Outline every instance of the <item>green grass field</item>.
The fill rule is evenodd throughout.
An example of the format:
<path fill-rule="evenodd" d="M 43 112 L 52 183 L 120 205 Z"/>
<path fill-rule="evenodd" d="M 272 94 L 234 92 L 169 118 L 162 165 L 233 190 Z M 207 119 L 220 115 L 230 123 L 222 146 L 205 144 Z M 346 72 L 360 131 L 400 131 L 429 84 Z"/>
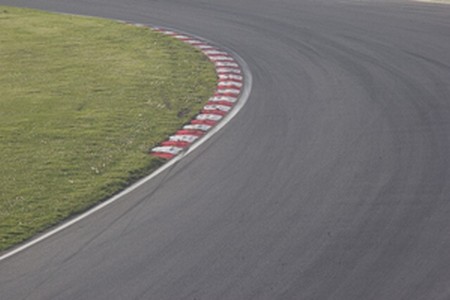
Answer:
<path fill-rule="evenodd" d="M 149 149 L 164 139 L 196 114 L 214 91 L 216 79 L 213 65 L 199 52 L 181 42 L 146 29 L 106 20 L 48 13 L 0 6 L 0 241 L 0 251 L 10 247 L 112 195 L 161 164 L 161 160 L 148 156 Z"/>

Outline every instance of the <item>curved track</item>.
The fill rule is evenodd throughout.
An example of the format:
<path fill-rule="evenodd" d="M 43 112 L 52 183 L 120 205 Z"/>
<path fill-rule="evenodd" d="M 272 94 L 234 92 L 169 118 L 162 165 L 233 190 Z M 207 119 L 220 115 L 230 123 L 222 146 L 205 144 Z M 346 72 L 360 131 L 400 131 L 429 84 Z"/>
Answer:
<path fill-rule="evenodd" d="M 45 241 L 0 263 L 1 299 L 450 299 L 450 294 L 450 61 L 450 7 L 435 5 L 388 1 L 348 1 L 254 0 L 242 1 L 164 0 L 100 0 L 84 1 L 62 0 L 0 0 L 4 4 L 29 6 L 56 11 L 94 15 L 177 28 L 203 36 L 234 50 L 246 60 L 253 74 L 253 91 L 246 106 L 235 119 L 207 143 L 166 172 L 112 205 Z"/>

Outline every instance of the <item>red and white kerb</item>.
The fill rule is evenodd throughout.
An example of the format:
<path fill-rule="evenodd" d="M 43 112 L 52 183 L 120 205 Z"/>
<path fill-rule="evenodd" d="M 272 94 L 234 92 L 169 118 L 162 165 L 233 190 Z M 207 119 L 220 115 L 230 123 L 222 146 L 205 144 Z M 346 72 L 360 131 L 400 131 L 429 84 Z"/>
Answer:
<path fill-rule="evenodd" d="M 235 59 L 227 52 L 210 45 L 205 42 L 187 35 L 177 33 L 173 31 L 155 28 L 155 30 L 180 40 L 198 49 L 214 63 L 218 81 L 215 93 L 208 101 L 197 116 L 186 125 L 168 138 L 168 140 L 161 142 L 159 146 L 152 149 L 150 154 L 166 159 L 170 159 L 179 154 L 189 147 L 193 143 L 199 139 L 220 121 L 233 107 L 238 100 L 243 84 L 243 78 L 241 68 Z"/>

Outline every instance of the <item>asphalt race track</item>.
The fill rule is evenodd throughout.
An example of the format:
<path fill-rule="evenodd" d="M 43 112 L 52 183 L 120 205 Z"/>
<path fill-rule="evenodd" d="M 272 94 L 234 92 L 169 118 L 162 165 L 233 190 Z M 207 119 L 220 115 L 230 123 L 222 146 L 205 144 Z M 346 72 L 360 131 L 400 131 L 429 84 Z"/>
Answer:
<path fill-rule="evenodd" d="M 238 53 L 248 64 L 253 76 L 253 89 L 246 106 L 226 127 L 205 144 L 164 173 L 122 199 L 56 235 L 0 263 L 0 299 L 20 299 L 384 299 L 450 299 L 450 6 L 397 1 L 207 0 L 0 0 L 4 4 L 112 18 L 176 28 L 207 38 Z"/>

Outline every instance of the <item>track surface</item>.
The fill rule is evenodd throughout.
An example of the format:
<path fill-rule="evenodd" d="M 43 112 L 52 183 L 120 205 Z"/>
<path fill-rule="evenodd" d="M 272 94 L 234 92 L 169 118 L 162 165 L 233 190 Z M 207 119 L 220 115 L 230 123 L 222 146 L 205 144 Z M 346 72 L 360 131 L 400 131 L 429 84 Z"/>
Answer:
<path fill-rule="evenodd" d="M 254 86 L 249 102 L 236 118 L 205 145 L 153 181 L 100 212 L 41 243 L 0 263 L 0 290 L 2 299 L 399 299 L 450 299 L 450 8 L 446 6 L 401 2 L 258 0 L 201 1 L 99 0 L 84 1 L 62 0 L 0 0 L 4 4 L 19 5 L 64 12 L 86 14 L 179 28 L 210 39 L 236 51 L 247 61 L 253 74 Z"/>

